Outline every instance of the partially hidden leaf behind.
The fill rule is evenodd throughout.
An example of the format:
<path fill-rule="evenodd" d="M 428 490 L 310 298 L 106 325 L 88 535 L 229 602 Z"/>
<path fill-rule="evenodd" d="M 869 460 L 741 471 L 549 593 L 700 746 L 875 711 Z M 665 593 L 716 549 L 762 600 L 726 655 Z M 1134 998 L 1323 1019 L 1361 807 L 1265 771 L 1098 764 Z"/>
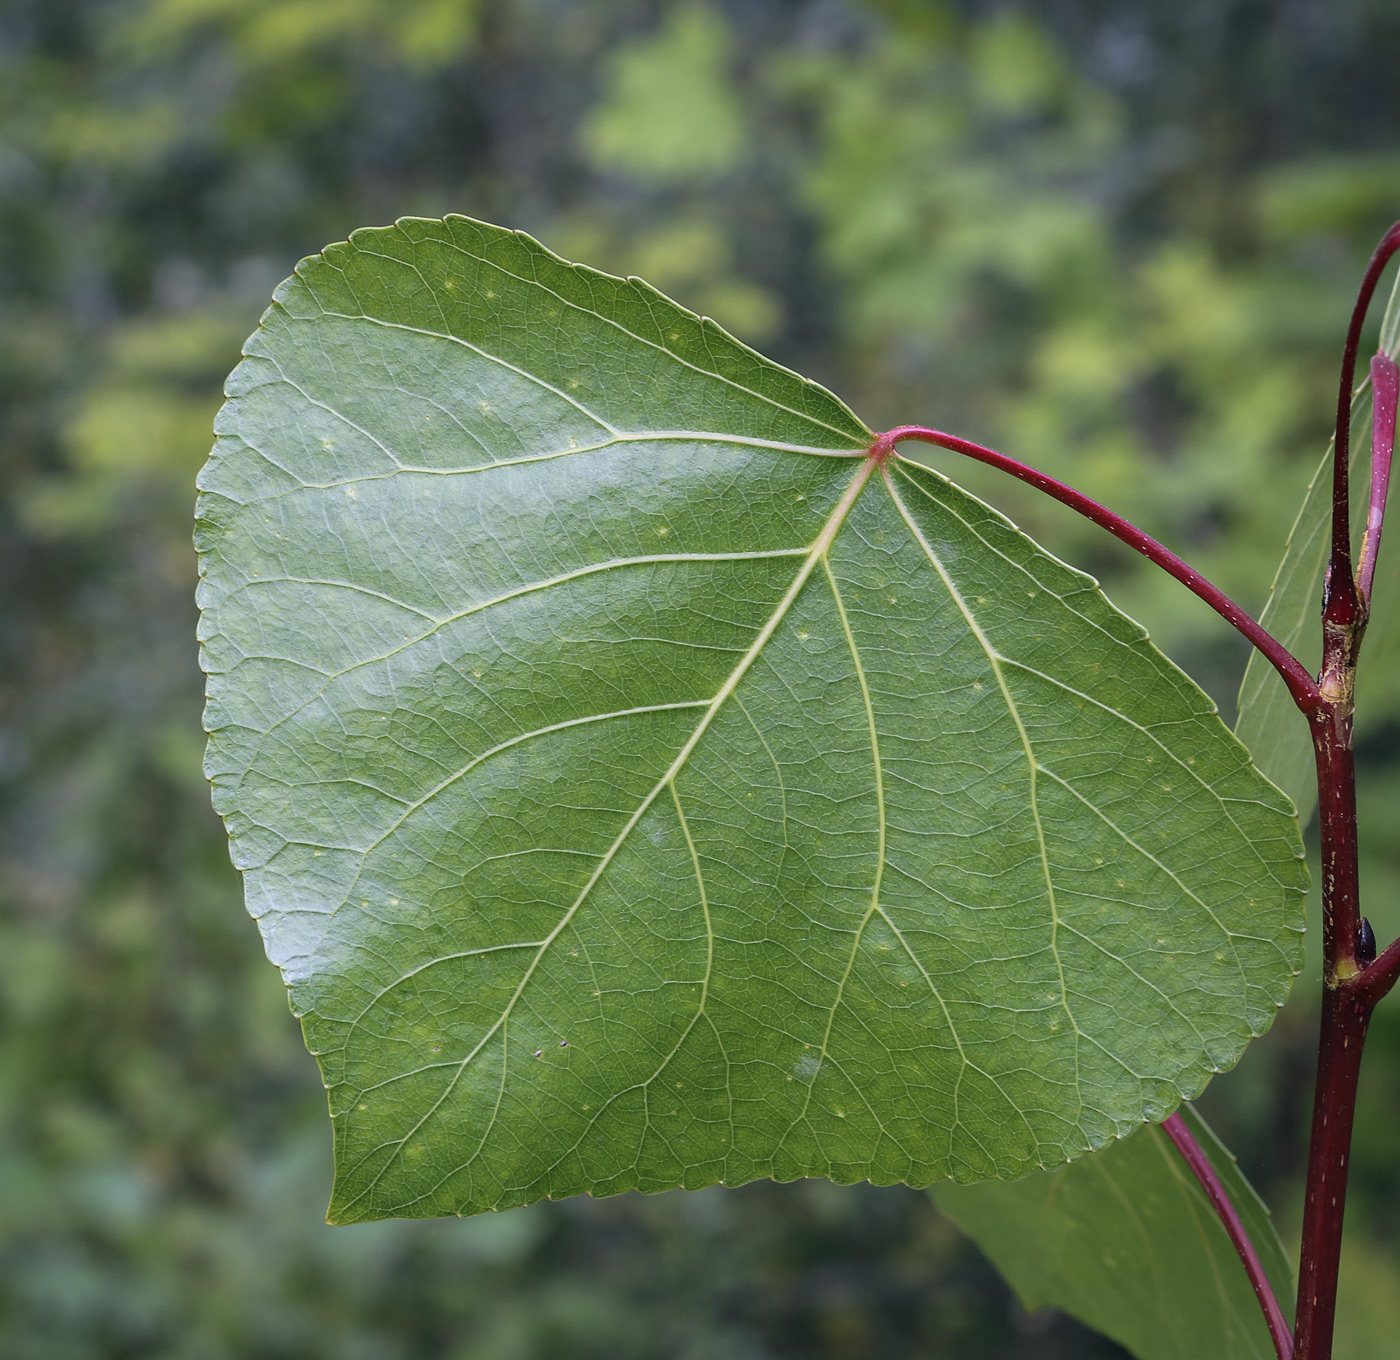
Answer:
<path fill-rule="evenodd" d="M 1316 675 L 1321 663 L 1321 599 L 1330 543 L 1333 450 L 1330 445 L 1310 482 L 1259 621 Z M 1290 797 L 1305 823 L 1317 805 L 1316 777 L 1309 729 L 1274 668 L 1257 652 L 1252 652 L 1241 684 L 1235 733 L 1252 753 L 1259 768 Z M 1373 588 L 1373 607 L 1358 666 L 1357 693 L 1363 718 L 1378 709 L 1393 718 L 1400 706 L 1400 558 L 1393 544 L 1380 561 Z M 1372 406 L 1369 379 L 1360 384 L 1352 401 L 1349 468 L 1354 549 L 1367 518 Z M 1382 324 L 1379 346 L 1393 357 L 1400 354 L 1400 282 L 1397 278 Z"/>
<path fill-rule="evenodd" d="M 1014 1182 L 937 1186 L 932 1192 L 939 1207 L 979 1244 L 1030 1310 L 1049 1305 L 1068 1312 L 1124 1345 L 1142 1360 L 1198 1360 L 1217 1356 L 1240 1360 L 1274 1360 L 1275 1353 L 1261 1310 L 1234 1247 L 1202 1190 L 1163 1129 L 1153 1125 L 1101 1151 L 1053 1171 L 1038 1172 Z M 1180 1111 L 1240 1214 L 1286 1317 L 1292 1316 L 1293 1272 L 1268 1212 L 1222 1144 L 1190 1105 Z"/>
<path fill-rule="evenodd" d="M 305 262 L 282 287 L 231 380 L 198 510 L 210 776 L 248 897 L 330 1091 L 336 1158 L 333 1221 L 475 1212 L 553 1196 L 815 1175 L 913 1184 L 1016 1176 L 1078 1156 L 1171 1111 L 1269 1024 L 1300 964 L 1304 868 L 1295 817 L 1197 688 L 1079 574 L 941 476 L 895 457 L 879 466 L 866 428 L 831 394 L 762 358 L 646 286 L 565 263 L 525 236 L 455 217 L 365 231 Z"/>

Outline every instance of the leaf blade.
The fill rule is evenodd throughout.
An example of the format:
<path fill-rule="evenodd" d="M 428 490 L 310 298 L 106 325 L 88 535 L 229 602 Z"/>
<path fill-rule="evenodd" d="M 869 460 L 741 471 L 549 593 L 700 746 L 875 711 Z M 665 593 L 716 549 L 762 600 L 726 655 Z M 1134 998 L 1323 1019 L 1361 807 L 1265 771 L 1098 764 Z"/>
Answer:
<path fill-rule="evenodd" d="M 806 1175 L 889 1181 L 1012 1175 L 1100 1146 L 1190 1094 L 1268 1024 L 1297 968 L 1301 872 L 1295 822 L 1193 685 L 1083 576 L 1046 555 L 993 511 L 928 470 L 893 459 L 876 477 L 864 427 L 835 399 L 637 284 L 570 267 L 519 235 L 455 219 L 366 232 L 298 267 L 235 372 L 202 488 L 199 537 L 211 776 L 248 894 L 330 1089 L 338 1150 L 334 1219 L 468 1212 L 550 1195 Z"/>

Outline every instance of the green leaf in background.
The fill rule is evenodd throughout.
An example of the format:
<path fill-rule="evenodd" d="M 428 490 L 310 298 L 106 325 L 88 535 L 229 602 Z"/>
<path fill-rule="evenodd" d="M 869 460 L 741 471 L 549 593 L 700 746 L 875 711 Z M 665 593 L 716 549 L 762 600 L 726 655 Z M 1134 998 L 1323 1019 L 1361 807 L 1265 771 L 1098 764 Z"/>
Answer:
<path fill-rule="evenodd" d="M 1331 526 L 1332 448 L 1330 444 L 1311 482 L 1292 529 L 1260 621 L 1316 675 L 1321 662 L 1321 600 Z M 1252 652 L 1239 691 L 1236 734 L 1251 751 L 1259 768 L 1290 796 L 1304 822 L 1312 815 L 1317 797 L 1313 752 L 1306 721 L 1301 717 L 1273 667 L 1258 652 Z M 1359 663 L 1357 680 L 1358 710 L 1363 718 L 1376 711 L 1394 711 L 1385 703 L 1400 696 L 1400 561 L 1392 544 L 1379 564 L 1373 588 L 1373 609 Z M 1370 380 L 1365 381 L 1353 399 L 1349 467 L 1352 498 L 1353 544 L 1358 544 L 1367 516 L 1371 425 Z M 1380 347 L 1392 357 L 1400 353 L 1400 283 L 1397 279 L 1381 326 Z"/>
<path fill-rule="evenodd" d="M 581 140 L 590 160 L 600 168 L 675 182 L 706 180 L 734 169 L 748 144 L 742 104 L 729 76 L 733 39 L 721 14 L 694 1 L 673 8 L 659 32 L 624 45 L 613 53 L 608 92 L 581 127 Z"/>
<path fill-rule="evenodd" d="M 865 457 L 870 434 L 832 395 L 759 356 L 646 286 L 567 264 L 524 236 L 455 217 L 363 232 L 303 263 L 281 290 L 232 378 L 198 512 L 210 778 L 259 924 L 329 1086 L 337 1162 L 333 1220 L 466 1213 L 543 1197 L 804 1176 L 919 1184 L 1017 1175 L 1073 1157 L 1167 1114 L 1268 1026 L 1300 963 L 1304 872 L 1295 818 L 1196 688 L 1084 576 L 1051 558 L 998 514 L 927 469 Z"/>
<path fill-rule="evenodd" d="M 1027 1310 L 1050 1305 L 1069 1313 L 1126 1346 L 1141 1360 L 1200 1360 L 1204 1357 L 1273 1359 L 1275 1353 L 1258 1303 L 1232 1244 L 1195 1178 L 1161 1127 L 1154 1125 L 1098 1153 L 1051 1172 L 1034 1173 L 1018 1181 L 969 1186 L 943 1185 L 932 1190 L 939 1208 L 973 1238 L 1011 1284 Z M 1189 1104 L 1180 1112 L 1217 1172 L 1254 1243 L 1285 1316 L 1292 1316 L 1293 1272 L 1268 1212 L 1231 1156 Z"/>

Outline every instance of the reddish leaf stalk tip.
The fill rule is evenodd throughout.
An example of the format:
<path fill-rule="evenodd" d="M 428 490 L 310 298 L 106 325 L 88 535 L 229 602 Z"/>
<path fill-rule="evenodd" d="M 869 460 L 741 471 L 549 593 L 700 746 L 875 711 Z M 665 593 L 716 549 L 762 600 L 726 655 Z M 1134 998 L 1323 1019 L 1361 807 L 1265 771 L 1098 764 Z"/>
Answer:
<path fill-rule="evenodd" d="M 899 428 L 877 435 L 867 451 L 867 455 L 874 464 L 877 469 L 883 467 L 893 450 L 899 436 Z"/>
<path fill-rule="evenodd" d="M 1373 395 L 1373 422 L 1368 513 L 1358 566 L 1357 583 L 1363 606 L 1368 612 L 1384 520 L 1396 430 L 1397 402 L 1400 398 L 1400 372 L 1394 360 L 1384 353 L 1378 353 L 1371 361 L 1370 370 Z"/>
<path fill-rule="evenodd" d="M 1174 1113 L 1161 1126 L 1178 1150 L 1207 1196 L 1237 1252 L 1261 1307 L 1278 1360 L 1292 1360 L 1293 1349 L 1292 1335 L 1257 1252 L 1228 1194 L 1203 1150 L 1197 1142 L 1179 1113 Z"/>
<path fill-rule="evenodd" d="M 1392 990 L 1400 978 L 1400 938 L 1390 944 L 1381 954 L 1356 977 L 1352 985 L 1357 994 L 1365 996 L 1373 1006 Z"/>
<path fill-rule="evenodd" d="M 1277 670 L 1297 706 L 1308 715 L 1317 709 L 1321 698 L 1316 681 L 1298 659 L 1245 611 L 1186 562 L 1137 527 L 1077 490 L 1008 456 L 956 436 L 920 426 L 899 426 L 878 436 L 870 448 L 870 456 L 883 462 L 901 439 L 929 443 L 962 454 L 1006 472 L 1061 502 L 1120 539 L 1191 590 L 1253 644 Z"/>

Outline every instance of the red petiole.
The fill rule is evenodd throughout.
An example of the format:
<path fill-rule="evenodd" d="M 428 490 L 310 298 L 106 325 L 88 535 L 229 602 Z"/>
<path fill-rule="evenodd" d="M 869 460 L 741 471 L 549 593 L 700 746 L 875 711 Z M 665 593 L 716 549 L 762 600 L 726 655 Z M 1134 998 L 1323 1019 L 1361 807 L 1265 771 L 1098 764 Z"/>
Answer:
<path fill-rule="evenodd" d="M 1193 1136 L 1179 1113 L 1174 1113 L 1161 1125 L 1204 1190 L 1236 1249 L 1259 1302 L 1279 1360 L 1290 1360 L 1293 1353 L 1292 1333 L 1266 1275 L 1261 1260 L 1235 1208 L 1206 1155 Z"/>

